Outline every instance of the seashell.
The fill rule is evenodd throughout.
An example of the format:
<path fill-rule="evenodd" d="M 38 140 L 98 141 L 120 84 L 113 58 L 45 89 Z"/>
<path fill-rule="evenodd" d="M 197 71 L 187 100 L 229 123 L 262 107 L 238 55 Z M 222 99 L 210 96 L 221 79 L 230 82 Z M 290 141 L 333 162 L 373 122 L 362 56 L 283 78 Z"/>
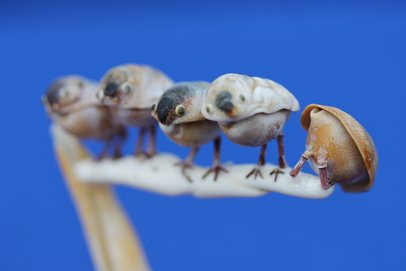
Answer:
<path fill-rule="evenodd" d="M 296 176 L 308 158 L 313 170 L 320 175 L 323 188 L 328 189 L 330 183 L 338 183 L 344 191 L 354 193 L 367 191 L 371 188 L 374 182 L 378 165 L 378 157 L 376 149 L 372 139 L 362 125 L 357 122 L 354 118 L 345 112 L 337 108 L 320 105 L 312 104 L 307 106 L 301 116 L 301 122 L 302 126 L 308 133 L 307 137 L 306 150 L 299 162 L 291 172 L 291 176 Z"/>
<path fill-rule="evenodd" d="M 181 82 L 174 85 L 166 91 L 160 98 L 157 103 L 152 106 L 152 115 L 159 123 L 161 129 L 171 140 L 179 145 L 186 147 L 192 147 L 190 154 L 184 162 L 177 164 L 182 166 L 182 172 L 190 182 L 191 180 L 185 173 L 185 169 L 192 166 L 194 158 L 200 146 L 214 140 L 215 146 L 215 157 L 212 169 L 208 173 L 212 171 L 215 173 L 215 181 L 220 170 L 226 171 L 220 165 L 220 129 L 218 123 L 206 119 L 202 113 L 202 106 L 204 94 L 210 85 L 208 82 Z"/>
<path fill-rule="evenodd" d="M 299 111 L 299 104 L 295 97 L 285 88 L 272 80 L 237 74 L 225 74 L 213 81 L 205 96 L 203 104 L 202 113 L 207 119 L 218 122 L 221 129 L 228 139 L 239 145 L 247 147 L 254 147 L 261 146 L 261 152 L 257 167 L 246 176 L 247 178 L 254 173 L 254 179 L 258 175 L 263 176 L 259 169 L 265 162 L 266 144 L 277 137 L 280 155 L 279 162 L 280 169 L 285 167 L 283 144 L 283 128 L 290 115 L 291 111 Z"/>
<path fill-rule="evenodd" d="M 208 90 L 204 100 L 202 114 L 208 119 L 221 122 L 239 121 L 260 113 L 271 114 L 280 110 L 285 109 L 292 111 L 298 111 L 300 107 L 298 102 L 294 96 L 285 88 L 281 85 L 271 80 L 257 77 L 251 77 L 244 75 L 230 73 L 221 76 L 214 80 Z M 228 110 L 231 105 L 234 108 Z M 219 106 L 223 108 L 224 110 L 219 109 Z"/>
<path fill-rule="evenodd" d="M 51 84 L 47 91 L 46 95 L 42 99 L 47 112 L 50 118 L 61 126 L 67 131 L 77 137 L 83 139 L 89 139 L 106 141 L 105 148 L 99 158 L 105 157 L 107 154 L 109 143 L 119 137 L 119 141 L 116 147 L 115 157 L 120 155 L 120 147 L 126 135 L 125 127 L 113 121 L 109 109 L 96 99 L 97 84 L 83 77 L 72 75 L 73 76 L 60 77 Z"/>
<path fill-rule="evenodd" d="M 98 96 L 102 102 L 106 105 L 129 109 L 150 109 L 153 104 L 158 100 L 166 89 L 173 85 L 173 82 L 170 78 L 160 71 L 152 67 L 146 65 L 126 64 L 124 65 L 117 66 L 107 71 L 107 72 L 100 81 Z"/>
<path fill-rule="evenodd" d="M 109 106 L 115 121 L 126 126 L 139 127 L 140 131 L 134 155 L 138 156 L 144 154 L 150 157 L 156 154 L 155 141 L 155 132 L 156 120 L 151 116 L 150 111 L 152 105 L 159 99 L 166 89 L 173 85 L 173 81 L 162 72 L 149 66 L 143 65 L 127 64 L 115 67 L 109 70 L 103 77 L 100 82 L 97 97 L 101 102 Z M 143 143 L 144 135 L 147 130 L 150 132 L 148 152 L 144 153 L 142 149 Z"/>

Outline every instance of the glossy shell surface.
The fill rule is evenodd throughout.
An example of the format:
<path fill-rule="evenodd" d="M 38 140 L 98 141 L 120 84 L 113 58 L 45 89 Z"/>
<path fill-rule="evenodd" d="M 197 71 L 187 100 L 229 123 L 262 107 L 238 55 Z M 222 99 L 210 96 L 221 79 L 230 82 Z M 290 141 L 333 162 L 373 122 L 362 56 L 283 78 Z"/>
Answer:
<path fill-rule="evenodd" d="M 378 165 L 378 157 L 376 149 L 372 139 L 363 126 L 356 121 L 352 116 L 341 110 L 333 107 L 313 104 L 307 106 L 301 116 L 301 126 L 308 132 L 311 120 L 310 115 L 313 109 L 317 108 L 325 111 L 331 114 L 339 120 L 353 140 L 359 150 L 368 173 L 365 179 L 363 179 L 355 183 L 340 184 L 344 191 L 351 192 L 361 192 L 369 190 L 372 186 L 374 182 Z"/>

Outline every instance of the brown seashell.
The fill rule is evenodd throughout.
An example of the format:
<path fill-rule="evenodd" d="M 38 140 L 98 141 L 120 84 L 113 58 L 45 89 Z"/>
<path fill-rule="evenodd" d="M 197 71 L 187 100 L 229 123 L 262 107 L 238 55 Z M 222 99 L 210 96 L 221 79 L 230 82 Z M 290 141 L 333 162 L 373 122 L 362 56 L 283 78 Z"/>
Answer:
<path fill-rule="evenodd" d="M 301 116 L 301 126 L 307 131 L 309 130 L 310 122 L 311 121 L 310 116 L 311 111 L 316 108 L 323 110 L 331 114 L 338 119 L 345 128 L 355 143 L 363 159 L 368 174 L 355 183 L 340 183 L 343 190 L 347 192 L 351 192 L 355 193 L 367 191 L 371 188 L 374 182 L 378 164 L 378 157 L 376 149 L 372 139 L 363 126 L 356 121 L 353 117 L 339 109 L 333 107 L 313 104 L 311 104 L 305 108 Z"/>

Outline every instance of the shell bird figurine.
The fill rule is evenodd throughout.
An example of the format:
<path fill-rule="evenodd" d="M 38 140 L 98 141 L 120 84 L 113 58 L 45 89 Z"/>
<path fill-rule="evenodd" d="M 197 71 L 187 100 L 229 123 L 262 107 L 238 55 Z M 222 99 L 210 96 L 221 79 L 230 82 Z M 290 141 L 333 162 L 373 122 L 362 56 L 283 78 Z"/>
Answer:
<path fill-rule="evenodd" d="M 327 190 L 333 183 L 338 183 L 344 191 L 356 193 L 369 190 L 373 185 L 378 165 L 378 158 L 376 149 L 372 139 L 365 129 L 353 117 L 337 108 L 313 104 L 307 106 L 301 116 L 301 125 L 308 132 L 306 146 L 306 150 L 299 161 L 289 174 L 293 177 L 297 176 L 299 172 L 308 159 L 313 170 L 320 176 L 322 188 Z"/>
<path fill-rule="evenodd" d="M 135 156 L 143 154 L 142 147 L 144 135 L 147 129 L 150 133 L 150 137 L 148 150 L 145 154 L 150 157 L 156 154 L 155 139 L 155 129 L 156 121 L 151 115 L 151 107 L 161 96 L 166 89 L 173 85 L 173 81 L 160 71 L 154 68 L 144 65 L 127 64 L 115 67 L 109 70 L 100 81 L 99 88 L 97 96 L 100 101 L 110 107 L 114 119 L 119 123 L 126 126 L 140 127 L 140 134 L 136 145 Z"/>
<path fill-rule="evenodd" d="M 43 96 L 42 101 L 50 118 L 61 126 L 70 133 L 82 139 L 89 139 L 102 140 L 106 142 L 105 146 L 99 158 L 103 158 L 107 155 L 110 144 L 116 139 L 115 157 L 119 157 L 121 145 L 126 136 L 126 130 L 123 126 L 113 121 L 112 117 L 108 108 L 97 100 L 96 95 L 98 87 L 96 83 L 79 76 L 73 75 L 56 79 L 49 87 L 45 96 Z"/>
<path fill-rule="evenodd" d="M 174 142 L 182 146 L 193 148 L 184 162 L 178 164 L 182 166 L 182 173 L 185 174 L 185 169 L 192 166 L 194 158 L 200 146 L 214 140 L 215 149 L 213 167 L 202 177 L 205 178 L 211 172 L 215 172 L 214 180 L 216 180 L 220 171 L 228 171 L 220 166 L 220 148 L 221 138 L 219 134 L 221 131 L 217 123 L 206 119 L 201 112 L 204 95 L 210 84 L 206 82 L 182 82 L 176 84 L 167 90 L 162 96 L 157 103 L 152 106 L 152 115 L 159 121 L 159 125 L 163 132 Z M 189 176 L 185 175 L 190 180 Z"/>
<path fill-rule="evenodd" d="M 247 147 L 253 147 L 262 146 L 257 166 L 245 177 L 247 178 L 253 174 L 255 179 L 258 175 L 262 176 L 260 169 L 265 163 L 266 144 L 277 137 L 279 152 L 279 167 L 284 168 L 286 164 L 284 156 L 283 139 L 283 134 L 282 130 L 292 111 L 299 111 L 299 104 L 295 97 L 286 89 L 277 83 L 271 80 L 237 74 L 225 74 L 213 81 L 205 96 L 202 108 L 202 113 L 207 119 L 218 122 L 221 129 L 228 139 L 239 145 Z M 277 179 L 277 174 L 282 171 L 272 171 L 271 174 L 275 173 L 275 182 Z"/>

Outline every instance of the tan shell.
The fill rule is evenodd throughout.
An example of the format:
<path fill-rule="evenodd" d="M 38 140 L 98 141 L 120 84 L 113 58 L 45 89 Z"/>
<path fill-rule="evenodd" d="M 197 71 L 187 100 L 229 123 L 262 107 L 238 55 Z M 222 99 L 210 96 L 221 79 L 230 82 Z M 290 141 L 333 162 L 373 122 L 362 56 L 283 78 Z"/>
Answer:
<path fill-rule="evenodd" d="M 357 146 L 364 161 L 369 177 L 368 179 L 361 180 L 357 183 L 345 184 L 340 184 L 343 190 L 347 192 L 352 192 L 354 193 L 367 191 L 371 188 L 374 182 L 378 165 L 378 155 L 373 140 L 361 124 L 356 121 L 352 116 L 337 108 L 321 105 L 311 104 L 305 108 L 301 116 L 301 125 L 307 132 L 310 125 L 310 113 L 314 108 L 318 108 L 327 111 L 336 117 L 344 126 Z"/>

